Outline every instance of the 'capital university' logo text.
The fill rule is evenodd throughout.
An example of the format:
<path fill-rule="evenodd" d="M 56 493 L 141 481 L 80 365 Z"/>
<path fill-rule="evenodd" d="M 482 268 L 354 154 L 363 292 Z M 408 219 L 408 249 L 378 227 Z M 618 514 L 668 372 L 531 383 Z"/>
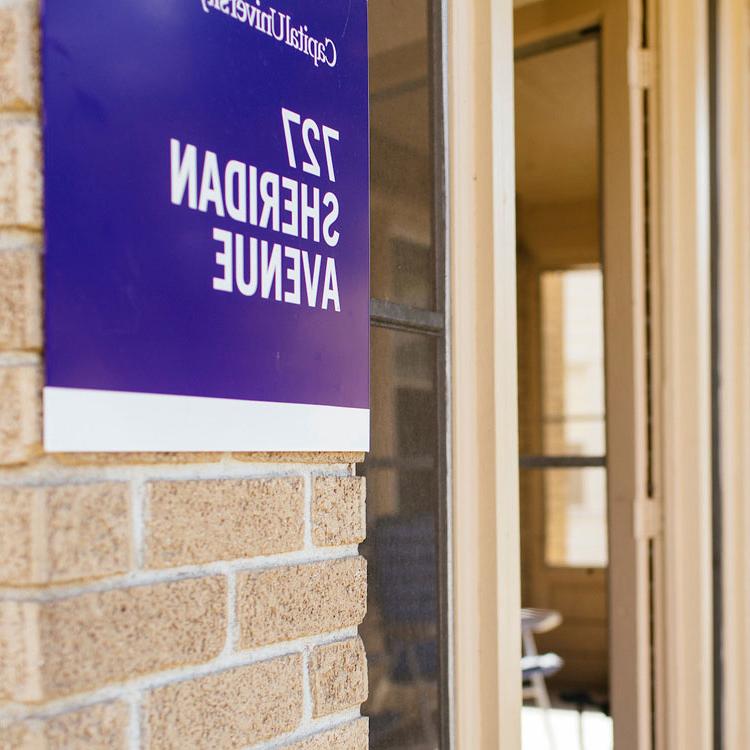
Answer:
<path fill-rule="evenodd" d="M 337 61 L 337 51 L 334 43 L 329 37 L 321 40 L 311 35 L 306 24 L 296 24 L 290 14 L 279 11 L 272 7 L 263 8 L 260 0 L 200 0 L 204 12 L 218 11 L 245 25 L 250 29 L 267 35 L 309 57 L 315 66 L 324 65 L 335 68 Z"/>

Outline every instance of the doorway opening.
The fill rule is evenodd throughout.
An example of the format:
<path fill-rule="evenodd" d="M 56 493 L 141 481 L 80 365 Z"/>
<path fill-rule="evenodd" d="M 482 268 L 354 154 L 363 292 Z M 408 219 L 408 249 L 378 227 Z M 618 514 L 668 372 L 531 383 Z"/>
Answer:
<path fill-rule="evenodd" d="M 600 41 L 598 29 L 591 29 L 516 51 L 515 70 L 520 491 L 524 707 L 523 740 L 524 750 L 605 750 L 612 747 L 613 728 L 609 713 L 608 545 L 604 286 L 601 208 L 601 108 Z"/>

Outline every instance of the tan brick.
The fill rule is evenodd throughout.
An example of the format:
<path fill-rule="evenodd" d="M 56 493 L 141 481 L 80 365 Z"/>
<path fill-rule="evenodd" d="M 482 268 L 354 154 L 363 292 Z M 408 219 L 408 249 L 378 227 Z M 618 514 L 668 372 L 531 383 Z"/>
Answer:
<path fill-rule="evenodd" d="M 0 750 L 40 750 L 40 739 L 38 733 L 34 727 L 26 723 L 16 723 L 4 728 L 0 728 Z"/>
<path fill-rule="evenodd" d="M 39 73 L 39 54 L 36 3 L 13 0 L 0 8 L 0 110 L 18 110 L 34 108 L 38 105 Z"/>
<path fill-rule="evenodd" d="M 364 540 L 366 532 L 365 507 L 365 478 L 359 477 L 320 476 L 315 478 L 313 487 L 312 526 L 313 541 L 318 546 L 331 546 L 360 543 Z"/>
<path fill-rule="evenodd" d="M 292 731 L 301 723 L 303 706 L 301 655 L 296 654 L 239 668 L 201 678 L 169 685 L 153 691 L 145 702 L 145 750 L 236 750 Z"/>
<path fill-rule="evenodd" d="M 125 750 L 128 744 L 129 707 L 122 703 L 110 703 L 97 705 L 56 717 L 44 722 L 42 731 L 45 741 L 45 750 Z"/>
<path fill-rule="evenodd" d="M 313 464 L 345 464 L 360 463 L 364 461 L 365 454 L 360 452 L 257 452 L 253 453 L 234 453 L 233 457 L 239 461 L 261 463 L 290 463 Z"/>
<path fill-rule="evenodd" d="M 85 594 L 68 599 L 35 604 L 28 617 L 34 617 L 23 642 L 18 626 L 4 629 L 14 635 L 16 642 L 9 644 L 16 663 L 8 677 L 11 696 L 18 700 L 40 701 L 90 690 L 138 676 L 179 666 L 205 662 L 217 656 L 223 648 L 226 635 L 226 581 L 218 576 Z"/>
<path fill-rule="evenodd" d="M 58 453 L 52 454 L 57 461 L 63 464 L 72 466 L 91 465 L 126 465 L 145 464 L 149 465 L 160 464 L 171 464 L 210 463 L 220 461 L 222 453 L 193 453 L 189 452 L 181 453 L 158 452 L 148 453 L 131 453 Z"/>
<path fill-rule="evenodd" d="M 366 563 L 360 556 L 345 559 L 239 574 L 237 580 L 237 598 L 241 648 L 248 648 L 338 630 L 361 623 L 366 611 Z"/>
<path fill-rule="evenodd" d="M 40 349 L 42 340 L 41 327 L 41 301 L 39 257 L 34 251 L 1 251 L 0 256 L 0 348 L 17 350 Z"/>
<path fill-rule="evenodd" d="M 42 226 L 42 196 L 40 131 L 37 121 L 30 121 L 0 123 L 0 227 L 21 227 L 39 230 Z"/>
<path fill-rule="evenodd" d="M 9 582 L 32 581 L 34 577 L 34 564 L 33 523 L 32 519 L 36 492 L 32 490 L 0 487 L 0 581 Z"/>
<path fill-rule="evenodd" d="M 41 378 L 37 367 L 24 365 L 15 367 L 0 367 L 0 465 L 20 463 L 28 460 L 41 451 Z"/>
<path fill-rule="evenodd" d="M 364 645 L 359 637 L 318 647 L 313 650 L 310 662 L 310 678 L 313 702 L 313 716 L 318 717 L 335 713 L 360 705 L 368 698 L 368 673 Z"/>
<path fill-rule="evenodd" d="M 291 745 L 286 746 L 281 750 L 368 750 L 368 721 L 365 717 L 357 720 L 316 735 Z"/>
<path fill-rule="evenodd" d="M 299 550 L 304 546 L 304 483 L 301 477 L 284 477 L 264 480 L 215 480 L 154 482 L 150 484 L 146 531 L 146 561 L 149 566 L 162 567 L 250 557 Z"/>
<path fill-rule="evenodd" d="M 18 701 L 37 701 L 41 695 L 40 679 L 39 624 L 39 607 L 36 603 L 24 602 L 2 601 L 0 605 L 0 699 L 12 699 Z"/>
<path fill-rule="evenodd" d="M 76 750 L 126 750 L 128 742 L 129 709 L 124 703 L 108 703 L 96 705 L 67 713 L 45 720 L 34 720 L 13 724 L 5 730 L 0 730 L 0 750 Z"/>
<path fill-rule="evenodd" d="M 130 563 L 129 518 L 129 486 L 124 482 L 16 488 L 0 487 L 0 581 L 15 584 L 40 584 L 106 576 L 127 571 Z"/>

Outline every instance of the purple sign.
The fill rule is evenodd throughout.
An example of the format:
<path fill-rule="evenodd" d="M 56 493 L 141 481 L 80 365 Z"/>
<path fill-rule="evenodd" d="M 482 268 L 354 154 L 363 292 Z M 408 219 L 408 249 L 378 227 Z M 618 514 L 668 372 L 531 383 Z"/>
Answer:
<path fill-rule="evenodd" d="M 46 331 L 45 444 L 48 450 L 367 450 L 369 439 L 369 154 L 367 28 L 367 0 L 107 0 L 44 0 L 43 57 L 46 253 L 45 267 Z"/>

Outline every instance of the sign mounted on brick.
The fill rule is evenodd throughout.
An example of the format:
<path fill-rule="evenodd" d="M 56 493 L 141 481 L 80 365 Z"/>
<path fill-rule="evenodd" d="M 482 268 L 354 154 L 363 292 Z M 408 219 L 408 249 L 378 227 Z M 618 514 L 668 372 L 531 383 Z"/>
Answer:
<path fill-rule="evenodd" d="M 45 448 L 52 451 L 367 450 L 369 446 L 369 174 L 366 0 L 327 0 L 323 3 L 264 0 L 46 0 L 43 18 L 43 68 L 46 254 L 45 259 L 46 339 Z"/>

